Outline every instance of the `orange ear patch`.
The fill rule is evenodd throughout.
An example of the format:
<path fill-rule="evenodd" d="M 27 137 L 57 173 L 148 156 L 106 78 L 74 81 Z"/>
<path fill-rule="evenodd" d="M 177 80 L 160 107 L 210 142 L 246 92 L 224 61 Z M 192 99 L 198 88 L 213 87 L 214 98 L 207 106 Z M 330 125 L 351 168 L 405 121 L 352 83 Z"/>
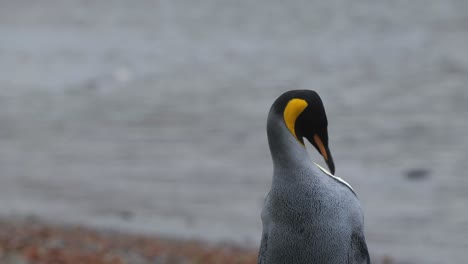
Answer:
<path fill-rule="evenodd" d="M 285 108 L 283 115 L 284 119 L 285 122 L 287 127 L 297 140 L 302 144 L 302 142 L 298 139 L 296 134 L 295 131 L 295 123 L 298 117 L 304 110 L 308 105 L 308 104 L 305 100 L 296 98 L 291 100 L 290 100 Z"/>

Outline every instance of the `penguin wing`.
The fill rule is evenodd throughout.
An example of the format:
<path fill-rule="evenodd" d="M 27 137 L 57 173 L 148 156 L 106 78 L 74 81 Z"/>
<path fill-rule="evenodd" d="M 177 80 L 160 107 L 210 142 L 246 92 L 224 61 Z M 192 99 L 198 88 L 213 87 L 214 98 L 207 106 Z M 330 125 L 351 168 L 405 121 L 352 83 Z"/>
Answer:
<path fill-rule="evenodd" d="M 259 251 L 258 260 L 257 264 L 265 264 L 266 262 L 266 254 L 267 248 L 268 234 L 263 232 L 262 237 Z"/>
<path fill-rule="evenodd" d="M 267 208 L 269 203 L 269 199 L 271 191 L 267 194 L 267 195 L 264 202 L 264 207 L 262 210 L 261 218 L 262 218 L 263 229 L 261 241 L 258 258 L 258 264 L 265 264 L 266 262 L 266 258 L 268 242 L 269 234 L 268 224 L 269 220 L 268 213 L 267 214 L 268 209 Z"/>
<path fill-rule="evenodd" d="M 351 249 L 349 253 L 348 254 L 348 263 L 351 264 L 370 264 L 370 259 L 366 242 L 364 237 L 363 234 L 354 234 L 352 235 L 351 244 Z"/>

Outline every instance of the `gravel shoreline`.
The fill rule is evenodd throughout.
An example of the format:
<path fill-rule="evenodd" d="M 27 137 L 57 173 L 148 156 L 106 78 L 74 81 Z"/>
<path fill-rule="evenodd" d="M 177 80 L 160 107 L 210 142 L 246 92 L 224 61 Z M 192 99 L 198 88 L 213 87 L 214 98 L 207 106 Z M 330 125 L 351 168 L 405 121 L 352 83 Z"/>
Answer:
<path fill-rule="evenodd" d="M 148 263 L 155 264 L 202 263 L 251 264 L 256 263 L 257 257 L 257 250 L 241 248 L 233 245 L 215 245 L 197 241 L 179 241 L 141 235 L 126 234 L 114 231 L 99 231 L 77 226 L 57 226 L 29 220 L 13 221 L 0 220 L 0 263 L 5 264 L 123 264 L 144 264 Z"/>

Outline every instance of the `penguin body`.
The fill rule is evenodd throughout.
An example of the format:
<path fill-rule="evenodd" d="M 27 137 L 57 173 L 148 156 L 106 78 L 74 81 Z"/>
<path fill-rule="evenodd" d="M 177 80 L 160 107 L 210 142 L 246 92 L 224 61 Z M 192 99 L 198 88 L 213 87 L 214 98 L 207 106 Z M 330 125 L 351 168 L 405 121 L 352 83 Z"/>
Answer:
<path fill-rule="evenodd" d="M 306 90 L 295 90 L 287 92 L 278 98 L 273 105 L 269 113 L 267 127 L 268 137 L 274 168 L 271 190 L 267 196 L 262 213 L 263 229 L 258 264 L 317 264 L 370 263 L 368 252 L 364 236 L 363 211 L 355 193 L 346 182 L 328 173 L 311 161 L 301 138 L 305 136 L 324 157 L 333 174 L 334 166 L 328 146 L 327 121 L 321 100 L 315 92 Z M 310 122 L 305 125 L 299 122 Z"/>

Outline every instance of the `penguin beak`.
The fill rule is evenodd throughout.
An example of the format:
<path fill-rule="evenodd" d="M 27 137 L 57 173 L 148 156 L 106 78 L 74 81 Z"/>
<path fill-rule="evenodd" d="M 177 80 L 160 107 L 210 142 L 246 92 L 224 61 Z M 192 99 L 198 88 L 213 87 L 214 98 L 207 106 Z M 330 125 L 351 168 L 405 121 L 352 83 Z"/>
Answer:
<path fill-rule="evenodd" d="M 332 156 L 328 147 L 327 146 L 326 150 L 328 157 L 329 158 L 325 160 L 327 165 L 329 168 L 332 175 L 336 174 L 335 173 L 335 167 L 334 162 Z"/>
<path fill-rule="evenodd" d="M 335 166 L 333 160 L 333 159 L 328 146 L 328 142 L 322 140 L 323 136 L 319 136 L 319 134 L 314 134 L 312 138 L 308 137 L 306 137 L 322 156 L 324 159 L 332 175 L 336 174 L 335 173 Z"/>

